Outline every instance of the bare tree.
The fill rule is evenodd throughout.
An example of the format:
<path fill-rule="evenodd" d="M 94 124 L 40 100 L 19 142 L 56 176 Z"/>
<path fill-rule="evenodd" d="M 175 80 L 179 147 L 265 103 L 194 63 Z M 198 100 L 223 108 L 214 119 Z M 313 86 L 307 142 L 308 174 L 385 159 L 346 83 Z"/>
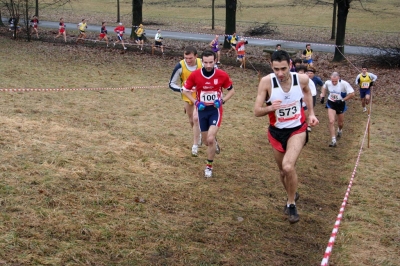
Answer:
<path fill-rule="evenodd" d="M 226 17 L 225 34 L 228 35 L 232 34 L 236 32 L 236 16 L 237 4 L 237 0 L 226 0 Z M 226 38 L 225 39 L 224 44 L 224 48 L 230 48 L 230 45 Z"/>
<path fill-rule="evenodd" d="M 120 2 L 121 1 L 117 0 L 117 21 L 115 22 L 120 22 Z"/>
<path fill-rule="evenodd" d="M 331 40 L 334 40 L 336 37 L 336 21 L 337 5 L 337 0 L 333 0 L 333 10 L 332 25 L 331 36 Z"/>
<path fill-rule="evenodd" d="M 350 6 L 350 2 L 353 0 L 337 0 L 338 13 L 337 20 L 337 24 L 336 47 L 334 56 L 333 61 L 338 62 L 344 60 L 344 52 L 345 36 L 346 30 L 347 16 L 349 12 Z"/>
<path fill-rule="evenodd" d="M 142 24 L 143 20 L 143 15 L 142 10 L 143 4 L 143 0 L 132 0 L 132 22 L 133 28 L 141 24 Z M 137 37 L 134 28 L 132 29 L 130 38 L 132 39 L 136 39 Z"/>
<path fill-rule="evenodd" d="M 212 0 L 212 30 L 216 29 L 215 28 L 215 0 Z"/>

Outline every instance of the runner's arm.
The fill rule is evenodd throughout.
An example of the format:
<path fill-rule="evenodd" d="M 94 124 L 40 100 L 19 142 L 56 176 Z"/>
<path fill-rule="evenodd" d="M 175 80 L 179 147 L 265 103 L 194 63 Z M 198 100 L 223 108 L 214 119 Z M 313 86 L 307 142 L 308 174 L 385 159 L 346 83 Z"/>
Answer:
<path fill-rule="evenodd" d="M 232 85 L 228 88 L 227 87 L 228 93 L 223 97 L 222 102 L 223 104 L 229 100 L 235 93 L 235 91 Z"/>
<path fill-rule="evenodd" d="M 265 106 L 264 103 L 266 99 L 267 95 L 270 95 L 271 87 L 271 79 L 269 75 L 264 77 L 260 80 L 260 82 L 258 87 L 258 91 L 255 103 L 254 109 L 254 113 L 256 117 L 259 117 L 264 116 L 271 112 L 273 112 L 279 108 L 281 101 L 275 101 L 270 105 Z"/>
<path fill-rule="evenodd" d="M 310 80 L 306 74 L 299 74 L 300 83 L 303 93 L 303 99 L 306 104 L 308 111 L 308 120 L 310 125 L 313 126 L 317 125 L 319 122 L 314 113 L 313 100 L 311 91 L 309 87 L 309 82 Z"/>
<path fill-rule="evenodd" d="M 182 73 L 182 68 L 180 63 L 178 63 L 175 67 L 172 73 L 169 84 L 169 88 L 174 91 L 177 92 L 181 92 L 182 89 L 180 77 Z"/>

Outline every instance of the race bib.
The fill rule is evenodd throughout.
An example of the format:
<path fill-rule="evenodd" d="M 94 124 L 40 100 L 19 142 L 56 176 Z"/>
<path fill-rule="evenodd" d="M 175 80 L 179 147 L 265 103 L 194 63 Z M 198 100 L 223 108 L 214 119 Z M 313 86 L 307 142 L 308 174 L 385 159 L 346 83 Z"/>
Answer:
<path fill-rule="evenodd" d="M 362 82 L 361 84 L 361 88 L 364 89 L 368 89 L 370 85 L 370 83 L 368 82 Z"/>
<path fill-rule="evenodd" d="M 337 100 L 341 99 L 341 98 L 340 94 L 332 93 L 330 93 L 329 98 L 329 100 L 333 101 L 337 101 Z"/>
<path fill-rule="evenodd" d="M 213 104 L 216 99 L 218 99 L 218 95 L 216 91 L 209 91 L 211 92 L 206 91 L 202 91 L 200 95 L 200 101 L 204 102 L 206 104 Z"/>
<path fill-rule="evenodd" d="M 282 106 L 282 108 L 276 110 L 275 113 L 276 116 L 278 121 L 281 122 L 298 119 L 299 118 L 301 114 L 300 113 L 301 109 L 300 104 L 299 102 L 293 102 L 293 103 Z"/>

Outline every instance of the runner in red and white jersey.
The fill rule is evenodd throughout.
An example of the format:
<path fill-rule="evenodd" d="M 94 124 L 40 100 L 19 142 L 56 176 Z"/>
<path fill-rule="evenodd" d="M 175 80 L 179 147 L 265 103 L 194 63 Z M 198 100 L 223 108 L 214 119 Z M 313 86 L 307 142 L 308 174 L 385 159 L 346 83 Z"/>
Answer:
<path fill-rule="evenodd" d="M 232 82 L 228 74 L 221 70 L 215 68 L 216 60 L 216 56 L 215 52 L 209 50 L 205 50 L 202 55 L 203 68 L 193 71 L 183 86 L 183 94 L 194 103 L 197 109 L 201 133 L 204 143 L 208 146 L 207 153 L 207 162 L 205 172 L 205 177 L 212 177 L 212 165 L 216 151 L 216 136 L 222 120 L 223 110 L 222 105 L 232 97 L 234 93 Z M 229 90 L 226 94 L 223 95 L 223 89 Z M 196 98 L 193 97 L 192 92 L 196 91 Z"/>

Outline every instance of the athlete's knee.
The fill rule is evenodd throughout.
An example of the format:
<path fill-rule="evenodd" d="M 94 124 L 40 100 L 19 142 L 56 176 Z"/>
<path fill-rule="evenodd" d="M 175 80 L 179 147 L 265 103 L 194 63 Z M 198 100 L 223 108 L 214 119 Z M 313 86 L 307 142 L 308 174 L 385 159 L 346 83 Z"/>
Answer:
<path fill-rule="evenodd" d="M 215 140 L 215 136 L 210 134 L 208 134 L 207 137 L 206 142 L 207 140 L 207 146 L 212 146 L 214 144 Z"/>
<path fill-rule="evenodd" d="M 294 164 L 288 163 L 283 163 L 282 166 L 282 171 L 284 176 L 287 176 L 293 173 L 294 173 L 295 169 Z"/>

